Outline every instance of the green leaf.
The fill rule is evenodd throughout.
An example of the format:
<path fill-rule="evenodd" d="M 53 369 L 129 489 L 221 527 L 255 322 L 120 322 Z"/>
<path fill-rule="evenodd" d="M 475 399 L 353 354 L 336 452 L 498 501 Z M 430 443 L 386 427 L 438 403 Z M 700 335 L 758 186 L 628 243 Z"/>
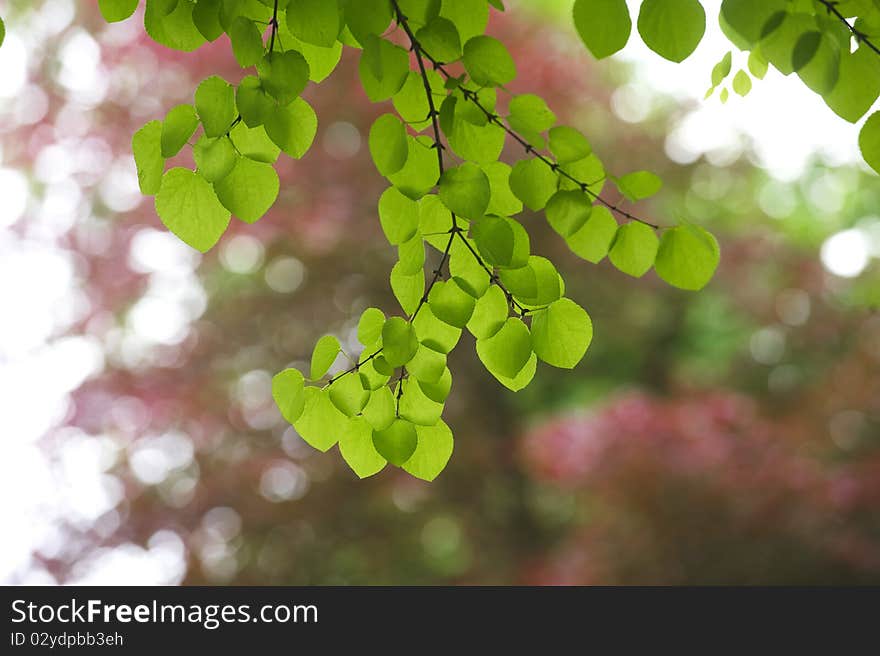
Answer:
<path fill-rule="evenodd" d="M 788 75 L 794 71 L 793 55 L 796 45 L 802 35 L 815 29 L 815 21 L 813 17 L 805 14 L 780 12 L 771 17 L 765 29 L 767 31 L 760 43 L 761 50 L 768 60 L 784 75 Z"/>
<path fill-rule="evenodd" d="M 383 430 L 374 430 L 372 438 L 376 451 L 380 454 L 389 462 L 397 466 L 401 466 L 412 456 L 416 449 L 418 440 L 416 430 L 411 422 L 401 419 L 396 419 L 389 427 Z"/>
<path fill-rule="evenodd" d="M 658 275 L 669 284 L 687 290 L 698 290 L 705 286 L 713 276 L 720 260 L 720 249 L 713 235 L 699 227 L 691 225 L 684 225 L 665 231 L 662 235 L 654 266 Z"/>
<path fill-rule="evenodd" d="M 293 425 L 300 437 L 312 447 L 324 452 L 330 449 L 337 441 L 340 428 L 346 425 L 349 419 L 335 407 L 330 400 L 328 391 L 313 387 L 305 387 L 305 395 L 304 408 L 299 418 Z"/>
<path fill-rule="evenodd" d="M 194 107 L 187 104 L 181 104 L 171 109 L 162 124 L 161 139 L 161 153 L 163 157 L 168 158 L 175 156 L 183 147 L 198 126 L 198 120 Z"/>
<path fill-rule="evenodd" d="M 454 279 L 447 281 L 436 281 L 428 295 L 428 302 L 434 315 L 442 321 L 458 328 L 463 328 L 469 321 L 473 312 L 475 304 L 475 298 Z"/>
<path fill-rule="evenodd" d="M 312 144 L 316 133 L 318 124 L 317 117 L 311 105 L 299 96 L 286 106 L 278 106 L 268 114 L 265 123 L 266 132 L 275 144 L 291 157 L 299 159 L 308 151 Z"/>
<path fill-rule="evenodd" d="M 362 412 L 363 416 L 372 427 L 373 429 L 382 430 L 388 427 L 395 420 L 396 402 L 393 394 L 389 387 L 383 385 L 373 392 Z"/>
<path fill-rule="evenodd" d="M 613 265 L 621 271 L 637 278 L 645 274 L 654 263 L 658 247 L 658 240 L 653 230 L 645 224 L 634 222 L 630 222 L 618 228 L 615 238 L 609 253 L 609 258 Z"/>
<path fill-rule="evenodd" d="M 409 377 L 402 382 L 404 391 L 400 401 L 400 416 L 418 426 L 434 426 L 440 419 L 444 406 L 425 395 L 417 380 Z"/>
<path fill-rule="evenodd" d="M 203 36 L 205 40 L 213 42 L 225 31 L 220 22 L 220 18 L 221 0 L 200 0 L 192 9 L 192 20 L 199 33 Z"/>
<path fill-rule="evenodd" d="M 496 161 L 481 165 L 488 179 L 491 191 L 489 205 L 485 213 L 503 216 L 512 216 L 522 211 L 523 207 L 522 203 L 513 193 L 510 188 L 509 180 L 512 169 L 508 164 L 500 161 Z"/>
<path fill-rule="evenodd" d="M 420 337 L 420 342 L 435 351 L 442 353 L 449 353 L 456 347 L 461 335 L 461 329 L 452 326 L 435 317 L 429 304 L 424 304 L 412 323 L 417 333 Z"/>
<path fill-rule="evenodd" d="M 334 335 L 324 335 L 317 341 L 312 354 L 310 368 L 310 377 L 313 381 L 318 380 L 325 376 L 341 350 L 340 342 Z"/>
<path fill-rule="evenodd" d="M 398 245 L 398 261 L 401 273 L 409 275 L 413 275 L 422 272 L 425 264 L 425 253 L 424 242 L 420 235 L 415 235 L 409 240 Z"/>
<path fill-rule="evenodd" d="M 508 317 L 509 311 L 508 303 L 504 293 L 499 286 L 492 285 L 476 303 L 470 319 L 467 324 L 468 330 L 478 339 L 488 339 L 497 333 L 504 325 Z"/>
<path fill-rule="evenodd" d="M 309 65 L 302 54 L 294 50 L 288 50 L 282 53 L 277 52 L 267 53 L 260 61 L 257 66 L 262 87 L 266 92 L 277 100 L 280 105 L 287 105 L 300 95 L 307 85 L 310 74 Z"/>
<path fill-rule="evenodd" d="M 374 475 L 384 468 L 387 461 L 375 448 L 372 437 L 373 429 L 366 419 L 357 417 L 345 422 L 339 436 L 339 449 L 343 458 L 355 474 L 361 479 Z"/>
<path fill-rule="evenodd" d="M 408 152 L 406 163 L 400 171 L 388 176 L 388 180 L 403 194 L 414 200 L 418 200 L 427 193 L 436 185 L 438 177 L 437 160 L 435 152 L 431 147 L 433 141 L 424 135 L 416 138 L 407 136 Z"/>
<path fill-rule="evenodd" d="M 145 195 L 153 195 L 158 192 L 161 182 L 164 166 L 164 159 L 161 153 L 162 122 L 154 120 L 147 123 L 133 135 L 131 146 L 136 165 L 138 181 L 141 192 Z"/>
<path fill-rule="evenodd" d="M 556 121 L 556 117 L 541 97 L 533 94 L 522 94 L 512 98 L 508 107 L 509 114 L 508 121 L 513 129 L 520 132 L 540 133 L 552 128 Z"/>
<path fill-rule="evenodd" d="M 559 235 L 567 239 L 576 233 L 586 224 L 592 213 L 593 207 L 590 201 L 582 191 L 564 190 L 555 193 L 548 202 L 545 209 L 545 214 L 548 222 Z"/>
<path fill-rule="evenodd" d="M 407 370 L 409 374 L 417 380 L 432 383 L 437 382 L 443 374 L 446 368 L 446 354 L 432 348 L 423 342 L 419 347 L 415 355 L 407 365 Z"/>
<path fill-rule="evenodd" d="M 240 220 L 249 223 L 253 223 L 262 217 L 275 202 L 279 191 L 279 177 L 271 164 L 256 161 L 240 156 L 231 171 L 225 176 L 214 183 L 214 189 L 221 203 Z"/>
<path fill-rule="evenodd" d="M 294 36 L 303 41 L 324 47 L 330 47 L 335 43 L 342 27 L 343 18 L 341 8 L 337 0 L 289 0 L 286 11 L 287 17 L 287 26 Z"/>
<path fill-rule="evenodd" d="M 252 20 L 239 15 L 233 21 L 228 32 L 235 58 L 241 67 L 245 68 L 256 65 L 263 56 L 263 43 L 259 30 Z"/>
<path fill-rule="evenodd" d="M 406 80 L 409 70 L 409 58 L 407 52 L 402 48 L 382 38 L 371 35 L 367 38 L 359 64 L 359 73 L 364 90 L 371 102 L 377 102 L 389 99 L 400 90 Z"/>
<path fill-rule="evenodd" d="M 502 217 L 486 216 L 473 224 L 471 230 L 471 236 L 476 244 L 480 254 L 488 265 L 509 268 L 518 268 L 523 266 L 527 263 L 530 250 L 529 236 L 523 226 L 513 219 Z"/>
<path fill-rule="evenodd" d="M 110 23 L 122 21 L 130 17 L 138 7 L 138 0 L 100 0 L 98 2 L 100 11 L 105 20 Z M 0 43 L 2 43 L 2 37 L 0 37 Z"/>
<path fill-rule="evenodd" d="M 391 244 L 400 244 L 409 240 L 416 234 L 419 226 L 419 204 L 401 193 L 394 187 L 388 187 L 379 198 L 378 211 L 381 225 L 386 237 Z"/>
<path fill-rule="evenodd" d="M 694 52 L 705 32 L 706 22 L 705 11 L 698 0 L 644 0 L 641 5 L 638 21 L 638 30 L 645 44 L 656 53 L 673 62 L 681 62 Z"/>
<path fill-rule="evenodd" d="M 441 420 L 433 426 L 416 426 L 417 446 L 410 458 L 402 465 L 403 469 L 413 476 L 426 481 L 432 481 L 443 471 L 453 452 L 453 434 L 447 425 Z"/>
<path fill-rule="evenodd" d="M 786 0 L 723 0 L 721 8 L 721 19 L 744 40 L 745 50 L 756 43 L 763 37 L 765 28 L 772 17 L 780 12 L 784 12 L 786 8 Z"/>
<path fill-rule="evenodd" d="M 204 128 L 205 134 L 209 137 L 216 137 L 225 134 L 236 117 L 235 101 L 233 87 L 219 76 L 211 76 L 202 81 L 195 92 L 195 107 Z"/>
<path fill-rule="evenodd" d="M 533 352 L 526 363 L 518 373 L 513 377 L 508 377 L 501 375 L 496 372 L 490 372 L 500 383 L 515 393 L 526 387 L 533 380 L 537 367 L 537 357 Z"/>
<path fill-rule="evenodd" d="M 443 0 L 440 12 L 441 16 L 450 20 L 456 27 L 463 43 L 475 36 L 483 34 L 487 27 L 489 14 L 488 5 L 480 0 Z"/>
<path fill-rule="evenodd" d="M 389 365 L 396 368 L 404 365 L 411 360 L 420 346 L 413 326 L 401 317 L 392 317 L 387 320 L 382 329 L 383 355 Z"/>
<path fill-rule="evenodd" d="M 732 54 L 729 50 L 713 68 L 711 75 L 712 86 L 718 86 L 730 73 L 732 64 Z"/>
<path fill-rule="evenodd" d="M 603 191 L 606 174 L 602 163 L 594 153 L 582 159 L 561 165 L 560 169 L 579 182 L 575 182 L 561 175 L 559 177 L 559 189 L 581 189 L 581 182 L 586 183 L 588 191 L 593 195 L 598 195 Z"/>
<path fill-rule="evenodd" d="M 589 219 L 579 230 L 567 238 L 568 247 L 578 256 L 592 263 L 598 263 L 608 254 L 616 234 L 618 226 L 610 211 L 604 206 L 594 206 Z"/>
<path fill-rule="evenodd" d="M 439 16 L 433 18 L 423 27 L 419 29 L 416 35 L 418 41 L 422 47 L 434 60 L 447 63 L 455 61 L 461 57 L 462 51 L 461 39 L 454 23 L 447 19 Z"/>
<path fill-rule="evenodd" d="M 0 45 L 1 47 L 5 39 L 6 31 L 5 24 L 2 18 L 0 18 Z"/>
<path fill-rule="evenodd" d="M 863 45 L 852 54 L 842 50 L 837 82 L 831 92 L 823 96 L 826 103 L 835 113 L 850 122 L 856 122 L 870 109 L 880 94 L 880 69 L 877 65 L 877 55 Z"/>
<path fill-rule="evenodd" d="M 801 35 L 796 43 L 792 56 L 792 66 L 806 86 L 821 95 L 828 93 L 833 89 L 838 79 L 840 64 L 840 47 L 833 37 L 816 31 L 810 31 Z"/>
<path fill-rule="evenodd" d="M 171 2 L 167 0 L 146 0 L 144 19 L 145 30 L 153 40 L 169 48 L 181 51 L 189 52 L 194 50 L 205 43 L 205 39 L 196 27 L 193 21 L 194 2 Z"/>
<path fill-rule="evenodd" d="M 595 58 L 602 59 L 616 53 L 626 45 L 631 32 L 632 24 L 626 0 L 576 0 L 573 9 L 573 17 L 575 26 L 583 42 Z"/>
<path fill-rule="evenodd" d="M 866 121 L 860 131 L 859 138 L 859 146 L 863 157 L 868 164 L 878 173 L 880 173 L 880 112 L 874 112 Z"/>
<path fill-rule="evenodd" d="M 516 66 L 505 46 L 499 40 L 483 35 L 473 37 L 465 43 L 463 51 L 463 63 L 472 80 L 480 86 L 490 86 L 494 87 L 503 86 L 511 82 L 516 76 Z"/>
<path fill-rule="evenodd" d="M 382 328 L 385 322 L 385 315 L 379 308 L 370 307 L 363 312 L 359 320 L 357 330 L 357 338 L 365 347 L 375 343 L 381 336 Z"/>
<path fill-rule="evenodd" d="M 534 307 L 547 305 L 561 297 L 563 291 L 559 274 L 553 264 L 545 258 L 538 256 L 530 256 L 527 265 L 518 269 L 511 269 L 503 270 L 499 274 L 502 281 L 510 292 L 523 304 Z"/>
<path fill-rule="evenodd" d="M 448 232 L 452 225 L 451 213 L 435 194 L 425 195 L 418 203 L 419 209 L 419 231 L 423 236 L 426 242 L 439 251 L 444 250 L 449 238 Z M 463 224 L 466 220 L 462 219 L 459 223 Z"/>
<path fill-rule="evenodd" d="M 230 212 L 221 204 L 210 185 L 203 177 L 185 168 L 175 167 L 165 173 L 162 177 L 161 184 L 155 199 L 155 210 L 165 226 L 185 243 L 199 251 L 206 252 L 218 241 L 228 225 L 230 218 Z"/>
<path fill-rule="evenodd" d="M 378 390 L 387 385 L 390 375 L 382 373 L 376 369 L 376 362 L 379 356 L 362 364 L 358 371 L 358 376 L 363 387 L 372 391 Z M 378 344 L 376 344 L 371 350 L 378 348 Z"/>
<path fill-rule="evenodd" d="M 209 182 L 215 182 L 228 175 L 235 165 L 238 158 L 231 141 L 226 137 L 212 138 L 202 135 L 193 149 L 193 155 L 200 174 Z"/>
<path fill-rule="evenodd" d="M 335 381 L 328 387 L 330 400 L 337 409 L 348 417 L 353 417 L 361 412 L 369 399 L 370 393 L 362 385 L 359 375 L 347 374 Z"/>
<path fill-rule="evenodd" d="M 390 276 L 390 283 L 393 292 L 405 313 L 412 314 L 420 302 L 424 294 L 425 284 L 425 278 L 423 273 L 407 274 L 399 262 L 393 266 Z"/>
<path fill-rule="evenodd" d="M 304 376 L 296 369 L 290 368 L 276 374 L 272 380 L 272 394 L 275 402 L 285 420 L 291 424 L 295 423 L 302 414 L 305 403 Z"/>
<path fill-rule="evenodd" d="M 577 365 L 583 357 L 591 341 L 593 332 L 590 318 L 586 311 L 570 299 L 561 298 L 548 306 L 546 310 L 536 312 L 532 319 L 532 346 L 536 355 L 543 361 L 555 367 L 570 369 Z"/>
<path fill-rule="evenodd" d="M 393 105 L 401 120 L 416 132 L 420 132 L 431 125 L 430 113 L 430 107 L 427 99 L 422 76 L 414 71 L 409 71 L 402 87 L 392 98 Z M 444 88 L 443 78 L 434 69 L 427 69 L 426 74 L 434 98 L 445 96 L 446 92 Z"/>
<path fill-rule="evenodd" d="M 571 127 L 565 126 L 558 126 L 550 129 L 548 133 L 549 139 L 549 148 L 559 163 L 563 164 L 577 161 L 587 157 L 592 153 L 591 146 L 586 138 L 577 130 Z"/>
<path fill-rule="evenodd" d="M 434 383 L 430 383 L 423 381 L 418 381 L 418 385 L 426 397 L 438 403 L 443 403 L 448 396 L 451 390 L 452 380 L 451 373 L 447 366 L 438 381 Z"/>
<path fill-rule="evenodd" d="M 252 128 L 248 127 L 244 122 L 239 122 L 230 132 L 230 138 L 234 146 L 242 156 L 261 162 L 274 163 L 277 159 L 281 149 L 271 140 L 262 125 Z"/>
<path fill-rule="evenodd" d="M 236 92 L 236 104 L 244 122 L 249 127 L 254 128 L 262 125 L 275 107 L 275 103 L 262 87 L 259 79 L 255 76 L 246 76 L 241 81 Z"/>
<path fill-rule="evenodd" d="M 486 339 L 477 340 L 476 347 L 478 356 L 485 366 L 491 373 L 511 378 L 516 376 L 528 361 L 532 353 L 531 338 L 528 328 L 519 318 L 511 317 L 495 335 Z"/>
<path fill-rule="evenodd" d="M 439 15 L 441 3 L 441 0 L 397 0 L 397 3 L 402 13 L 411 24 L 423 25 Z"/>
<path fill-rule="evenodd" d="M 298 51 L 302 54 L 309 66 L 309 79 L 316 83 L 320 83 L 330 75 L 336 68 L 341 58 L 343 45 L 339 40 L 329 47 L 324 47 L 305 42 L 297 38 L 284 29 L 283 43 L 287 48 Z"/>
<path fill-rule="evenodd" d="M 514 166 L 509 179 L 511 190 L 521 200 L 525 206 L 534 211 L 542 210 L 550 198 L 557 190 L 558 175 L 539 159 L 519 160 Z"/>
<path fill-rule="evenodd" d="M 407 134 L 405 127 L 397 117 L 391 114 L 383 114 L 373 122 L 369 135 L 369 148 L 374 164 L 381 175 L 387 176 L 397 172 L 403 167 L 406 162 L 408 153 Z"/>
<path fill-rule="evenodd" d="M 491 195 L 488 177 L 478 165 L 469 162 L 465 162 L 457 167 L 446 169 L 439 181 L 439 196 L 443 203 L 455 214 L 471 219 L 478 219 L 483 216 L 488 206 Z"/>
<path fill-rule="evenodd" d="M 768 71 L 768 63 L 759 50 L 754 50 L 749 54 L 748 61 L 748 68 L 752 75 L 757 79 L 763 79 Z"/>
<path fill-rule="evenodd" d="M 745 71 L 739 70 L 734 77 L 732 85 L 734 92 L 743 97 L 747 95 L 751 91 L 752 85 L 751 79 Z"/>
<path fill-rule="evenodd" d="M 391 3 L 386 0 L 358 0 L 347 2 L 344 6 L 345 21 L 349 29 L 358 42 L 363 44 L 367 41 L 369 36 L 376 36 L 384 33 L 392 19 Z"/>
<path fill-rule="evenodd" d="M 648 198 L 657 193 L 662 188 L 662 180 L 656 175 L 647 171 L 637 171 L 620 177 L 615 180 L 617 186 L 620 192 L 629 200 L 634 202 Z"/>

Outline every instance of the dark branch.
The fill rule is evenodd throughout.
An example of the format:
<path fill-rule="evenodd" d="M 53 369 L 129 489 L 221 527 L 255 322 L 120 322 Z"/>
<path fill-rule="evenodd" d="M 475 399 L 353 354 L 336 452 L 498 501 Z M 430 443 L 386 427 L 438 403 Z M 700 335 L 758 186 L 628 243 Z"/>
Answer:
<path fill-rule="evenodd" d="M 846 17 L 837 9 L 837 2 L 832 0 L 818 0 L 826 9 L 828 13 L 833 15 L 846 26 L 860 44 L 865 45 L 880 56 L 880 48 L 871 41 L 866 34 L 857 29 L 854 24 L 850 24 Z"/>

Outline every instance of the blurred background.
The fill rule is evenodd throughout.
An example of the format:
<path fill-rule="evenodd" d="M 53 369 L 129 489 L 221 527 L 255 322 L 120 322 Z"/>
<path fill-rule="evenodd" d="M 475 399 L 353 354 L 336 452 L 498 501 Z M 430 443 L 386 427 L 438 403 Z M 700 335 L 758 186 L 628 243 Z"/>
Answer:
<path fill-rule="evenodd" d="M 594 63 L 573 34 L 566 1 L 509 0 L 507 14 L 493 13 L 489 31 L 509 45 L 520 71 L 512 90 L 540 92 L 560 118 L 583 129 L 611 172 L 651 169 L 664 177 L 665 191 L 639 211 L 667 225 L 684 216 L 716 232 L 724 255 L 716 279 L 700 294 L 671 289 L 652 274 L 634 281 L 604 263 L 594 266 L 573 257 L 540 217 L 529 217 L 534 251 L 552 257 L 567 280 L 568 293 L 591 312 L 596 336 L 584 362 L 572 373 L 541 366 L 531 387 L 514 395 L 482 369 L 467 334 L 451 358 L 455 381 L 445 417 L 456 433 L 455 452 L 445 473 L 429 485 L 394 468 L 359 482 L 334 449 L 324 455 L 310 448 L 284 423 L 271 401 L 270 376 L 287 365 L 304 363 L 316 338 L 329 330 L 351 344 L 358 315 L 368 305 L 398 311 L 387 281 L 395 253 L 383 240 L 375 204 L 385 184 L 373 167 L 364 141 L 372 119 L 386 108 L 368 103 L 356 79 L 357 54 L 348 50 L 334 75 L 305 93 L 321 117 L 316 143 L 303 161 L 279 160 L 283 190 L 273 210 L 255 226 L 236 223 L 211 253 L 201 257 L 165 231 L 137 184 L 129 143 L 134 130 L 190 97 L 198 81 L 209 74 L 241 78 L 224 38 L 189 55 L 166 51 L 145 38 L 140 17 L 106 26 L 93 3 L 76 0 L 0 1 L 8 33 L 0 52 L 0 440 L 0 581 L 7 583 L 186 584 L 600 584 L 879 583 L 880 571 L 880 183 L 857 156 L 857 128 L 839 119 L 799 82 L 771 73 L 744 99 L 703 99 L 713 65 L 729 47 L 717 29 L 717 3 L 706 2 L 710 26 L 701 48 L 682 66 L 664 62 L 634 39 L 615 61 Z M 746 59 L 735 52 L 734 73 Z"/>

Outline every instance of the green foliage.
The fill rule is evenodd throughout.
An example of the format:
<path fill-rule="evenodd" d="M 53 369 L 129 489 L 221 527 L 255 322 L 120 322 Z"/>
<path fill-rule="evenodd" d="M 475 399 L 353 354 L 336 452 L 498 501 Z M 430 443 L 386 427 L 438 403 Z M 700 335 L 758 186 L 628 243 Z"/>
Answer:
<path fill-rule="evenodd" d="M 122 21 L 130 17 L 137 8 L 139 0 L 99 0 L 98 4 L 101 14 L 107 22 L 117 22 Z M 0 44 L 2 44 L 2 37 L 0 37 Z"/>
<path fill-rule="evenodd" d="M 164 168 L 164 160 L 161 150 L 161 136 L 163 127 L 160 121 L 150 121 L 135 133 L 132 138 L 132 152 L 135 160 L 139 185 L 142 193 L 146 195 L 155 195 L 159 189 Z"/>
<path fill-rule="evenodd" d="M 880 173 L 880 112 L 875 112 L 870 116 L 861 129 L 859 137 L 859 146 L 862 154 L 865 160 L 876 172 Z"/>
<path fill-rule="evenodd" d="M 372 438 L 376 451 L 384 457 L 388 462 L 400 466 L 407 462 L 417 448 L 418 439 L 415 427 L 411 422 L 398 418 L 393 421 L 391 425 L 382 430 L 374 430 Z"/>
<path fill-rule="evenodd" d="M 377 201 L 380 227 L 399 258 L 390 271 L 390 285 L 403 316 L 368 307 L 359 317 L 356 333 L 363 350 L 344 370 L 327 377 L 342 348 L 334 335 L 320 337 L 312 353 L 308 374 L 288 368 L 273 377 L 272 394 L 282 414 L 307 443 L 324 452 L 338 442 L 341 455 L 359 478 L 374 475 L 390 463 L 423 480 L 432 480 L 444 469 L 453 449 L 453 435 L 441 417 L 454 383 L 447 359 L 466 328 L 476 339 L 476 354 L 491 375 L 513 392 L 531 383 L 540 362 L 571 369 L 584 358 L 593 334 L 588 313 L 565 295 L 565 284 L 553 261 L 531 252 L 529 229 L 536 224 L 522 211 L 543 212 L 550 227 L 578 257 L 595 264 L 607 256 L 623 272 L 639 277 L 655 265 L 659 276 L 674 286 L 694 290 L 707 284 L 721 257 L 714 237 L 689 223 L 667 231 L 600 197 L 605 181 L 611 179 L 627 200 L 635 203 L 659 192 L 662 182 L 644 170 L 618 177 L 608 174 L 585 134 L 561 124 L 543 98 L 530 92 L 508 97 L 505 87 L 516 78 L 516 64 L 504 44 L 485 34 L 490 3 L 480 0 L 300 0 L 251 2 L 147 0 L 144 28 L 156 42 L 186 52 L 226 34 L 244 74 L 236 85 L 212 75 L 197 85 L 193 103 L 173 107 L 162 121 L 150 121 L 133 135 L 132 146 L 142 193 L 156 195 L 155 208 L 164 224 L 188 245 L 205 252 L 219 240 L 233 215 L 250 224 L 268 212 L 280 192 L 275 165 L 281 152 L 292 158 L 303 158 L 317 135 L 318 116 L 302 95 L 310 80 L 319 84 L 337 66 L 344 46 L 361 49 L 357 72 L 366 96 L 374 102 L 391 101 L 370 128 L 368 146 L 377 171 L 391 183 Z M 639 14 L 639 30 L 649 47 L 678 62 L 697 47 L 706 20 L 697 0 L 645 1 Z M 625 0 L 577 0 L 573 15 L 578 32 L 595 57 L 607 57 L 625 46 L 633 26 Z M 856 90 L 849 81 L 867 72 L 861 48 L 850 57 L 844 54 L 828 103 L 848 119 L 871 104 L 875 85 Z M 807 83 L 818 87 L 828 83 L 823 42 L 813 39 L 788 52 L 788 62 Z M 748 63 L 753 76 L 761 78 L 760 64 L 785 60 L 783 45 L 763 42 Z M 178 167 L 163 173 L 167 159 L 176 156 L 190 143 L 196 171 Z M 866 158 L 877 158 L 876 120 L 872 116 L 862 134 Z M 734 30 L 749 29 L 736 3 L 724 3 Z M 124 16 L 131 3 L 100 3 L 109 21 Z M 525 149 L 522 157 L 506 163 L 499 158 L 508 139 Z M 713 87 L 730 75 L 730 53 L 713 69 Z M 445 65 L 459 61 L 465 72 L 453 74 Z"/>
<path fill-rule="evenodd" d="M 339 341 L 334 335 L 323 335 L 317 342 L 312 352 L 310 370 L 310 377 L 313 381 L 321 379 L 326 374 L 338 355 L 341 349 Z"/>
<path fill-rule="evenodd" d="M 656 257 L 655 268 L 658 275 L 669 284 L 687 290 L 699 290 L 709 282 L 720 260 L 720 250 L 717 242 L 711 234 L 697 226 L 683 225 L 667 231 L 662 235 Z"/>
<path fill-rule="evenodd" d="M 659 55 L 673 62 L 680 62 L 687 58 L 694 51 L 705 33 L 706 19 L 705 12 L 698 0 L 645 0 L 641 5 L 638 21 L 638 30 L 645 44 Z"/>
<path fill-rule="evenodd" d="M 439 196 L 448 209 L 455 214 L 471 219 L 480 219 L 487 210 L 490 199 L 490 187 L 488 178 L 481 168 L 475 164 L 467 162 L 457 167 L 445 170 L 442 175 L 439 182 Z"/>
<path fill-rule="evenodd" d="M 163 158 L 169 158 L 177 155 L 197 128 L 199 121 L 195 109 L 192 105 L 182 104 L 171 109 L 162 124 L 161 139 L 161 153 Z"/>
<path fill-rule="evenodd" d="M 402 168 L 406 161 L 408 153 L 407 134 L 405 127 L 399 119 L 391 114 L 382 114 L 373 124 L 370 131 L 368 142 L 371 155 L 375 165 L 380 174 L 387 176 L 397 172 Z"/>
<path fill-rule="evenodd" d="M 609 253 L 609 258 L 614 266 L 623 272 L 635 277 L 640 277 L 646 273 L 654 263 L 658 247 L 658 239 L 654 233 L 649 227 L 639 223 L 629 223 L 618 229 Z"/>
<path fill-rule="evenodd" d="M 305 391 L 303 374 L 295 369 L 285 369 L 274 376 L 272 380 L 272 395 L 285 420 L 292 424 L 298 420 L 302 413 L 305 405 Z"/>
<path fill-rule="evenodd" d="M 536 313 L 532 322 L 532 346 L 539 359 L 553 366 L 570 369 L 577 365 L 583 357 L 592 339 L 592 325 L 589 315 L 579 305 L 567 298 L 561 298 L 551 303 L 547 308 Z"/>
<path fill-rule="evenodd" d="M 504 45 L 496 39 L 485 35 L 472 37 L 465 43 L 463 51 L 463 61 L 468 73 L 476 84 L 480 86 L 504 86 L 513 80 L 516 76 L 516 67 L 512 58 Z"/>
<path fill-rule="evenodd" d="M 576 0 L 573 9 L 573 18 L 575 26 L 582 40 L 595 58 L 600 59 L 610 56 L 623 48 L 629 39 L 632 27 L 632 23 L 627 5 L 625 0 Z"/>
<path fill-rule="evenodd" d="M 161 183 L 155 198 L 155 207 L 157 214 L 167 228 L 185 243 L 197 250 L 205 253 L 218 241 L 228 225 L 231 214 L 220 202 L 210 184 L 199 174 L 184 168 L 177 167 L 168 171 L 162 176 Z"/>

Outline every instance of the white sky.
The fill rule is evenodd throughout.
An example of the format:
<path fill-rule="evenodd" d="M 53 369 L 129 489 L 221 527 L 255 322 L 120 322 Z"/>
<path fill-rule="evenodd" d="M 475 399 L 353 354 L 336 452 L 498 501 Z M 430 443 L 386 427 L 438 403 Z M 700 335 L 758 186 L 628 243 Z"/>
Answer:
<path fill-rule="evenodd" d="M 132 244 L 131 265 L 151 275 L 148 293 L 135 305 L 125 324 L 101 334 L 115 344 L 110 349 L 94 336 L 64 336 L 65 331 L 87 308 L 75 255 L 59 247 L 58 240 L 69 231 L 88 222 L 96 240 L 102 234 L 73 175 L 85 171 L 100 177 L 97 188 L 105 204 L 122 212 L 139 203 L 132 161 L 112 161 L 100 142 L 61 138 L 40 153 L 31 172 L 5 165 L 0 141 L 0 298 L 5 318 L 0 324 L 0 498 L 0 517 L 4 538 L 0 544 L 0 582 L 52 582 L 48 575 L 29 565 L 30 550 L 39 547 L 49 556 L 60 546 L 54 523 L 60 516 L 87 524 L 102 516 L 102 530 L 114 530 L 113 508 L 121 493 L 119 481 L 108 472 L 124 447 L 107 436 L 90 436 L 69 428 L 49 455 L 37 440 L 62 421 L 69 408 L 69 393 L 89 376 L 103 369 L 105 357 L 122 357 L 123 361 L 148 362 L 151 344 L 177 344 L 204 308 L 205 298 L 194 272 L 200 259 L 164 232 L 147 230 Z M 721 160 L 740 151 L 743 135 L 753 143 L 759 161 L 780 179 L 793 179 L 813 153 L 823 153 L 831 163 L 860 161 L 856 145 L 859 128 L 840 120 L 797 79 L 770 73 L 745 100 L 733 95 L 726 106 L 715 98 L 702 102 L 712 66 L 730 46 L 717 27 L 717 2 L 707 1 L 710 28 L 696 55 L 682 65 L 666 62 L 643 47 L 636 33 L 620 58 L 637 64 L 635 82 L 615 95 L 615 111 L 630 119 L 638 119 L 635 100 L 644 100 L 647 89 L 697 103 L 673 129 L 666 149 L 675 160 L 686 161 L 704 152 Z M 66 30 L 63 51 L 68 61 L 57 69 L 56 79 L 68 93 L 70 132 L 84 122 L 77 120 L 103 99 L 111 87 L 98 40 L 69 24 L 73 18 L 72 0 L 49 0 L 35 17 L 19 25 L 7 23 L 7 38 L 0 52 L 0 119 L 7 125 L 37 122 L 46 112 L 46 93 L 40 88 L 32 50 Z M 97 554 L 77 571 L 78 581 L 160 583 L 178 581 L 182 573 L 183 545 L 174 534 L 160 530 L 145 548 L 133 544 Z M 187 436 L 176 434 L 154 437 L 131 455 L 135 473 L 148 483 L 192 456 Z M 867 249 L 865 239 L 849 230 L 822 250 L 827 267 L 840 275 L 858 275 L 852 264 L 853 252 Z M 251 269 L 263 257 L 260 245 L 243 237 L 226 245 L 222 260 L 231 271 Z M 283 263 L 285 280 L 302 281 L 302 268 L 285 261 L 267 272 L 267 283 L 274 288 Z M 112 27 L 108 33 L 116 41 L 128 39 L 139 27 L 131 21 Z M 32 183 L 44 185 L 45 192 L 40 198 L 31 194 Z M 745 57 L 736 56 L 733 70 L 745 65 Z"/>

